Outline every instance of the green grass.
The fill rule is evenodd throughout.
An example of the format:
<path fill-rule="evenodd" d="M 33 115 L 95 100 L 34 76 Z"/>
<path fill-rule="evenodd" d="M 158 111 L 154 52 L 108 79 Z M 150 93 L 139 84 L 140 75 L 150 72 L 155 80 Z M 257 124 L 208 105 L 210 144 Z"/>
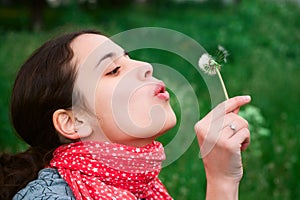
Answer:
<path fill-rule="evenodd" d="M 300 139 L 298 135 L 300 131 L 299 103 L 300 97 L 300 66 L 300 10 L 299 6 L 285 2 L 256 0 L 254 1 L 243 1 L 235 6 L 226 7 L 209 5 L 187 4 L 182 4 L 157 7 L 149 5 L 132 5 L 118 9 L 103 9 L 99 7 L 93 10 L 71 9 L 50 9 L 46 11 L 45 32 L 32 32 L 11 27 L 8 31 L 4 25 L 0 26 L 0 62 L 1 70 L 0 77 L 1 81 L 0 86 L 1 95 L 0 102 L 0 150 L 12 152 L 19 151 L 27 147 L 14 136 L 9 120 L 8 106 L 12 84 L 18 68 L 31 52 L 47 39 L 61 32 L 87 27 L 97 28 L 106 34 L 111 35 L 136 27 L 153 26 L 169 28 L 183 33 L 195 39 L 209 52 L 214 52 L 218 44 L 225 46 L 230 52 L 229 60 L 222 72 L 230 96 L 245 94 L 250 94 L 253 100 L 251 104 L 260 109 L 259 114 L 263 119 L 263 124 L 253 120 L 252 145 L 244 154 L 245 174 L 240 187 L 240 199 L 300 199 L 299 169 L 300 165 Z M 187 151 L 174 163 L 164 168 L 160 176 L 170 192 L 175 199 L 205 199 L 205 177 L 202 162 L 198 157 L 199 148 L 196 139 Z M 134 57 L 153 62 L 163 63 L 178 69 L 183 65 L 189 66 L 186 62 L 169 53 L 152 50 L 146 50 L 141 52 L 132 52 Z M 201 116 L 208 112 L 210 105 L 205 93 L 206 89 L 197 75 L 188 66 L 182 71 L 193 85 L 199 95 Z M 27 19 L 15 20 L 11 17 L 16 27 L 26 27 Z M 172 139 L 175 129 L 161 139 L 165 143 Z M 259 128 L 264 128 L 270 131 L 270 135 L 266 136 L 259 135 Z M 21 16 L 27 17 L 25 10 Z M 177 106 L 174 99 L 173 104 Z"/>

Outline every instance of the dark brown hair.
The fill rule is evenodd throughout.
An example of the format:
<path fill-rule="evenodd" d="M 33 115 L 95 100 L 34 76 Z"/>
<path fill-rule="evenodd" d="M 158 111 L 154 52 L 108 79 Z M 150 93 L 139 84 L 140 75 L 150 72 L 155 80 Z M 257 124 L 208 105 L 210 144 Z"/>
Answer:
<path fill-rule="evenodd" d="M 100 34 L 98 31 L 84 30 L 63 35 L 54 39 L 50 40 L 37 49 L 21 67 L 14 84 L 11 100 L 11 120 L 16 131 L 21 138 L 30 145 L 30 148 L 25 152 L 14 155 L 4 154 L 0 155 L 0 199 L 11 199 L 17 191 L 26 186 L 27 183 L 37 178 L 38 171 L 47 165 L 51 159 L 53 150 L 62 144 L 58 135 L 55 130 L 52 120 L 53 113 L 58 109 L 70 109 L 72 106 L 72 94 L 76 77 L 76 69 L 71 63 L 73 52 L 70 45 L 74 38 L 82 34 L 87 33 Z"/>

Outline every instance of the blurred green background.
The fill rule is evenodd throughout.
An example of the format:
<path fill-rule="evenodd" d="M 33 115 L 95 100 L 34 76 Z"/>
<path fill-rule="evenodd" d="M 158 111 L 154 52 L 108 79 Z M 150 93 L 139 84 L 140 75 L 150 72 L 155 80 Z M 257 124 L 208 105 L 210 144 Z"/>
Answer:
<path fill-rule="evenodd" d="M 240 186 L 240 199 L 300 199 L 300 136 L 300 104 L 300 3 L 284 0 L 254 0 L 250 1 L 242 0 L 181 1 L 161 0 L 110 0 L 68 1 L 51 0 L 47 1 L 35 0 L 28 1 L 14 0 L 1 0 L 0 5 L 0 87 L 1 94 L 0 103 L 0 152 L 18 152 L 26 149 L 26 145 L 19 140 L 15 135 L 9 119 L 9 102 L 13 81 L 20 66 L 31 53 L 44 42 L 50 38 L 60 33 L 86 28 L 98 29 L 109 36 L 126 30 L 139 27 L 150 26 L 169 28 L 183 33 L 198 41 L 208 52 L 214 52 L 218 44 L 222 45 L 229 51 L 228 64 L 221 70 L 230 96 L 248 94 L 252 96 L 252 104 L 241 109 L 241 114 L 249 120 L 252 137 L 252 143 L 250 147 L 243 155 L 245 173 Z M 198 158 L 199 149 L 196 138 L 193 143 L 181 158 L 172 164 L 164 168 L 160 176 L 174 199 L 205 199 L 205 177 L 201 159 Z M 183 61 L 166 52 L 149 50 L 144 52 L 133 52 L 133 57 L 152 62 L 163 63 L 174 67 L 187 64 Z M 195 89 L 199 94 L 199 100 L 201 104 L 201 116 L 205 115 L 210 109 L 209 98 L 204 97 L 205 89 L 199 82 L 199 76 L 187 67 L 181 72 L 195 85 Z M 170 131 L 169 135 L 161 138 L 162 142 L 166 142 L 171 139 L 174 132 Z M 173 103 L 176 110 L 176 103 Z"/>

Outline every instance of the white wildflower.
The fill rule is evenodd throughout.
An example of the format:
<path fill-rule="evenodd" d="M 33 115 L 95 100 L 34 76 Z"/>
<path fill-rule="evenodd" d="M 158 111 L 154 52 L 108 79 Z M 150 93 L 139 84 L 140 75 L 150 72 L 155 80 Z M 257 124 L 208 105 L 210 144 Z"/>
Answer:
<path fill-rule="evenodd" d="M 210 75 L 215 75 L 217 72 L 217 70 L 220 70 L 221 65 L 216 62 L 212 57 L 212 56 L 206 53 L 204 53 L 199 59 L 198 64 L 201 70 L 202 70 L 206 73 Z"/>
<path fill-rule="evenodd" d="M 212 56 L 206 53 L 203 53 L 199 59 L 198 64 L 199 68 L 205 72 L 206 74 L 213 75 L 217 74 L 223 89 L 224 95 L 226 99 L 229 99 L 225 85 L 220 72 L 221 68 L 221 65 L 216 61 L 212 58 Z M 225 62 L 227 62 L 227 61 L 226 57 L 229 55 L 226 49 L 223 47 L 219 45 L 218 48 L 217 59 L 219 60 L 217 61 L 222 60 Z"/>

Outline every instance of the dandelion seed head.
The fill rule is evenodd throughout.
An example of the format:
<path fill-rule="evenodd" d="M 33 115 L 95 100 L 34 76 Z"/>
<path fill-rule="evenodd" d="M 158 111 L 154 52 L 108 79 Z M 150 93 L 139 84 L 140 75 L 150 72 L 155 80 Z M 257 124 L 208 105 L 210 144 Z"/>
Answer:
<path fill-rule="evenodd" d="M 211 75 L 215 75 L 217 72 L 217 70 L 220 70 L 221 66 L 221 65 L 214 60 L 210 54 L 204 53 L 204 55 L 203 53 L 199 59 L 198 64 L 199 68 L 207 74 Z"/>

